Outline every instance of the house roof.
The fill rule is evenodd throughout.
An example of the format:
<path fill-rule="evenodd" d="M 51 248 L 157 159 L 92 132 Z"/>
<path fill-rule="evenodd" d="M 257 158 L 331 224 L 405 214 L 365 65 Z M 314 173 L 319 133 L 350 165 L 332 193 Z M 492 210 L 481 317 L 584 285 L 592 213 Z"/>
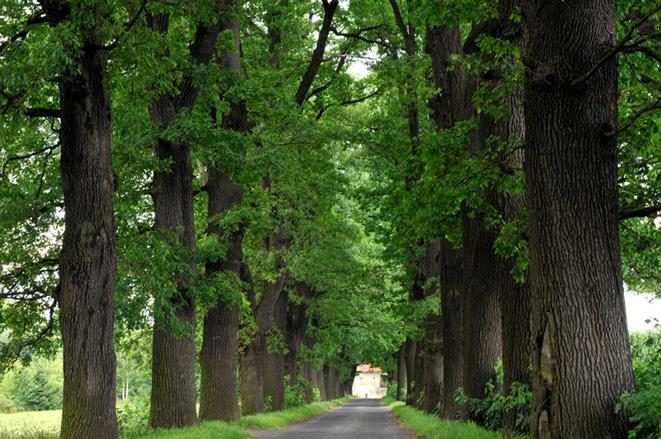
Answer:
<path fill-rule="evenodd" d="M 382 369 L 377 367 L 373 367 L 371 364 L 367 363 L 368 364 L 362 364 L 357 367 L 357 372 L 364 373 L 381 373 Z"/>

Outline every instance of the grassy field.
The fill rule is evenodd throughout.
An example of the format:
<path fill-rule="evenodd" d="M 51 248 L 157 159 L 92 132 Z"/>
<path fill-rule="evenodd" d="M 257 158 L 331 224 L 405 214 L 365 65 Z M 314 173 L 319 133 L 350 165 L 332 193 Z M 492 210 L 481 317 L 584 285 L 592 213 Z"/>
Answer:
<path fill-rule="evenodd" d="M 53 410 L 51 411 L 30 411 L 5 414 L 0 414 L 0 438 L 40 438 L 38 439 L 56 437 L 60 427 L 61 410 Z"/>
<path fill-rule="evenodd" d="M 393 413 L 400 418 L 404 425 L 415 432 L 419 436 L 424 439 L 503 439 L 502 435 L 496 432 L 486 430 L 473 423 L 467 422 L 453 421 L 443 420 L 434 415 L 429 415 L 411 407 L 406 405 L 401 401 L 389 403 L 393 408 Z"/>
<path fill-rule="evenodd" d="M 249 437 L 248 429 L 252 428 L 263 429 L 278 429 L 286 427 L 290 423 L 302 421 L 322 413 L 334 406 L 341 404 L 346 398 L 333 401 L 312 403 L 308 405 L 277 412 L 246 416 L 237 423 L 230 424 L 222 422 L 204 422 L 196 426 L 182 429 L 158 430 L 148 430 L 121 435 L 122 438 L 133 439 L 241 439 Z M 54 411 L 22 412 L 7 414 L 0 414 L 0 439 L 56 439 L 59 433 L 61 410 Z"/>

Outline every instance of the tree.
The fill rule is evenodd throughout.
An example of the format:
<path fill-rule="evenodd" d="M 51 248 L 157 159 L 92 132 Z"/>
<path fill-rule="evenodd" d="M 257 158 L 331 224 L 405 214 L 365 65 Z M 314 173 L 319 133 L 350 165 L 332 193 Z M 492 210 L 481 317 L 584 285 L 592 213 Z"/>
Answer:
<path fill-rule="evenodd" d="M 527 44 L 527 71 L 525 81 L 526 156 L 525 168 L 529 202 L 529 231 L 534 353 L 532 437 L 625 437 L 627 427 L 625 415 L 615 413 L 614 406 L 620 395 L 634 387 L 624 306 L 618 236 L 617 169 L 616 138 L 607 134 L 616 127 L 617 95 L 617 67 L 614 52 L 615 7 L 612 1 L 591 1 L 576 3 L 524 1 L 524 14 L 529 32 Z"/>

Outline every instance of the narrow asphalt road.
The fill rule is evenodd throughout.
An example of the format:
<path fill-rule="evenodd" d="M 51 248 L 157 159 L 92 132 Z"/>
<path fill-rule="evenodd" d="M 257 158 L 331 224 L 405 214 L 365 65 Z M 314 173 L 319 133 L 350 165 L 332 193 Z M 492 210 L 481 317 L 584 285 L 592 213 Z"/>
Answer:
<path fill-rule="evenodd" d="M 295 425 L 283 430 L 257 431 L 252 434 L 252 438 L 257 439 L 407 439 L 416 438 L 413 434 L 403 429 L 396 423 L 393 415 L 389 413 L 391 409 L 382 405 L 379 399 L 355 399 L 348 402 L 306 422 Z"/>

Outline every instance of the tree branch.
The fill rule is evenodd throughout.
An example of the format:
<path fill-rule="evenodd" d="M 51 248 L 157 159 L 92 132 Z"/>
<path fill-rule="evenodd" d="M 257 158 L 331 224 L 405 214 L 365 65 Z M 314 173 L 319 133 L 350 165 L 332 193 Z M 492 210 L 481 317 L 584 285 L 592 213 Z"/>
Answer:
<path fill-rule="evenodd" d="M 606 133 L 605 134 L 606 137 L 611 138 L 617 136 L 624 131 L 631 127 L 636 121 L 640 117 L 644 114 L 661 108 L 661 99 L 656 99 L 658 100 L 654 103 L 642 108 L 632 115 L 626 123 L 617 129 Z"/>
<path fill-rule="evenodd" d="M 138 20 L 144 11 L 149 0 L 142 0 L 140 5 L 133 18 L 130 19 L 124 26 L 124 30 L 117 36 L 113 42 L 107 45 L 101 47 L 101 49 L 106 50 L 112 50 L 117 47 L 126 34 L 135 26 Z"/>
<path fill-rule="evenodd" d="M 332 26 L 333 18 L 339 4 L 339 0 L 331 0 L 330 2 L 323 0 L 324 16 L 323 21 L 311 59 L 305 72 L 302 78 L 294 98 L 297 105 L 302 105 L 317 74 L 321 64 L 327 43 L 329 34 Z"/>
<path fill-rule="evenodd" d="M 334 106 L 346 106 L 359 103 L 367 100 L 375 96 L 380 93 L 380 90 L 376 90 L 376 91 L 365 96 L 360 97 L 355 99 L 346 100 L 335 104 L 331 104 L 327 106 L 322 107 L 319 111 L 315 119 L 318 120 L 322 117 L 326 110 Z"/>
<path fill-rule="evenodd" d="M 0 175 L 5 175 L 6 168 L 11 161 L 15 161 L 30 158 L 35 156 L 46 152 L 50 152 L 54 150 L 61 145 L 58 141 L 56 144 L 49 146 L 27 154 L 11 156 L 7 158 L 5 162 L 2 167 L 2 171 Z"/>
<path fill-rule="evenodd" d="M 625 219 L 641 217 L 650 217 L 658 213 L 661 209 L 661 204 L 657 205 L 646 207 L 637 209 L 623 210 L 618 213 L 618 219 L 622 220 Z"/>
<path fill-rule="evenodd" d="M 40 118 L 38 117 L 49 118 L 61 118 L 61 110 L 56 108 L 27 108 L 24 113 L 28 117 L 35 117 Z"/>
<path fill-rule="evenodd" d="M 574 87 L 586 81 L 603 65 L 620 52 L 626 49 L 626 44 L 632 37 L 635 30 L 641 26 L 653 15 L 661 9 L 661 4 L 650 11 L 631 27 L 620 42 L 600 59 L 598 60 L 596 64 L 589 69 L 586 73 L 571 81 L 569 86 Z"/>
<path fill-rule="evenodd" d="M 24 29 L 11 36 L 7 40 L 0 44 L 0 53 L 7 47 L 11 44 L 19 40 L 26 38 L 29 32 L 29 29 Z M 46 16 L 44 15 L 42 11 L 39 11 L 34 14 L 26 21 L 25 25 L 28 26 L 36 24 L 44 23 L 48 21 Z"/>

